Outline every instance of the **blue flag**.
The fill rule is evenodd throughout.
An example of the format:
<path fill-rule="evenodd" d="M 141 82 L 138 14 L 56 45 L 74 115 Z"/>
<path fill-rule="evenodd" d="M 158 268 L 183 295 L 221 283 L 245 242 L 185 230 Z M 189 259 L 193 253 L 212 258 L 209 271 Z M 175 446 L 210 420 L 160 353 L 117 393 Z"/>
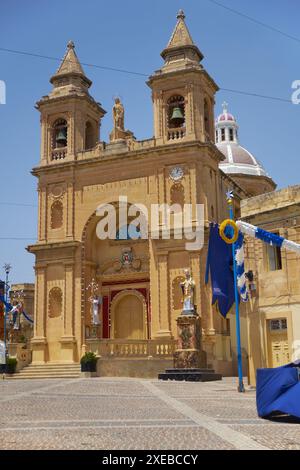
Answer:
<path fill-rule="evenodd" d="M 210 230 L 209 241 L 206 267 L 205 282 L 207 284 L 209 280 L 209 275 L 210 273 L 213 294 L 212 299 L 212 306 L 217 302 L 218 308 L 222 316 L 225 318 L 232 306 L 235 298 L 234 293 L 233 257 L 232 256 L 232 246 L 223 241 L 219 234 L 219 226 L 216 224 L 210 224 Z"/>

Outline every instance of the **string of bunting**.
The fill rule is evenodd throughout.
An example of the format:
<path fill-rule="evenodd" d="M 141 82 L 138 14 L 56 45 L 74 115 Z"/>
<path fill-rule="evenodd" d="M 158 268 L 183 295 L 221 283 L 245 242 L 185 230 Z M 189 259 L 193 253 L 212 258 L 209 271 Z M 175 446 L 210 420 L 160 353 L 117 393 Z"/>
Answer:
<path fill-rule="evenodd" d="M 242 221 L 237 221 L 236 224 L 239 229 L 242 233 L 247 235 L 250 237 L 259 239 L 268 244 L 272 246 L 278 246 L 276 247 L 284 248 L 289 251 L 292 251 L 300 255 L 300 244 L 294 242 L 286 239 L 278 235 L 264 230 L 260 228 L 246 222 Z"/>

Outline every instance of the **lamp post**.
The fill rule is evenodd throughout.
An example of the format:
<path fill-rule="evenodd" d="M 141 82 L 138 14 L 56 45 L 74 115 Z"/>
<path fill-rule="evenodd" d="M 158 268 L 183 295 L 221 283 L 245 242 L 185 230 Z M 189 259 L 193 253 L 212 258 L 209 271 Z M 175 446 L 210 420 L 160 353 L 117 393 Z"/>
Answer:
<path fill-rule="evenodd" d="M 237 282 L 237 271 L 235 255 L 235 243 L 232 243 L 233 268 L 234 280 L 235 307 L 236 317 L 236 329 L 237 349 L 238 371 L 239 382 L 238 389 L 239 392 L 245 392 L 245 389 L 243 381 L 242 362 L 241 342 L 240 323 L 239 304 L 239 300 Z M 230 219 L 234 221 L 233 204 L 233 191 L 228 191 L 226 195 L 227 196 L 227 200 L 229 211 Z"/>
<path fill-rule="evenodd" d="M 4 337 L 5 355 L 6 359 L 7 357 L 7 348 L 6 344 L 7 344 L 6 338 L 7 334 L 7 320 L 8 306 L 7 308 L 8 300 L 8 296 L 9 286 L 8 282 L 9 278 L 9 274 L 11 270 L 11 266 L 9 263 L 5 263 L 4 268 L 6 276 L 5 285 L 5 300 L 4 319 Z"/>

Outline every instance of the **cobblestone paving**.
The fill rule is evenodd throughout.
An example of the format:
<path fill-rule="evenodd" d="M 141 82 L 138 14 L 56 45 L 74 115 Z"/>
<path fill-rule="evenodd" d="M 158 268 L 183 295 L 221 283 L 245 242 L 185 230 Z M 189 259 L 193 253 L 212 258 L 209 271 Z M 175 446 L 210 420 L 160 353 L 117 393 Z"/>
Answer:
<path fill-rule="evenodd" d="M 300 424 L 265 421 L 258 418 L 255 405 L 255 391 L 248 389 L 245 394 L 238 394 L 236 388 L 236 379 L 226 378 L 220 382 L 204 383 L 164 382 L 156 380 L 95 378 L 91 379 L 37 380 L 0 381 L 0 449 L 145 449 L 150 450 L 179 449 L 283 449 L 300 450 Z"/>

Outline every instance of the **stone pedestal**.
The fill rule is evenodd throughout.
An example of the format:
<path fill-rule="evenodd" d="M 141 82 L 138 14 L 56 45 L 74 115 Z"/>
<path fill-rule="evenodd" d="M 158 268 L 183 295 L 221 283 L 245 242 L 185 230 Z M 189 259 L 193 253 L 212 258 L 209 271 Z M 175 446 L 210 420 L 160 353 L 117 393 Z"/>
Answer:
<path fill-rule="evenodd" d="M 116 141 L 119 140 L 126 140 L 130 138 L 134 138 L 133 133 L 132 131 L 126 130 L 127 131 L 118 128 L 114 128 L 110 134 L 110 142 Z"/>
<path fill-rule="evenodd" d="M 204 351 L 201 351 L 201 329 L 200 318 L 198 315 L 182 314 L 177 318 L 177 347 L 174 354 L 174 368 L 187 369 L 193 368 L 206 367 L 206 359 Z"/>
<path fill-rule="evenodd" d="M 37 336 L 31 339 L 32 357 L 32 363 L 37 364 L 44 364 L 46 361 L 46 359 L 47 341 L 45 337 L 37 337 Z"/>
<path fill-rule="evenodd" d="M 167 369 L 165 373 L 159 374 L 158 378 L 163 380 L 200 381 L 202 382 L 207 381 L 221 380 L 222 378 L 221 374 L 216 374 L 213 369 L 207 369 L 206 353 L 202 350 L 201 343 L 201 318 L 196 314 L 192 314 L 183 312 L 177 319 L 177 333 L 178 331 L 177 347 L 174 353 L 174 369 Z"/>

